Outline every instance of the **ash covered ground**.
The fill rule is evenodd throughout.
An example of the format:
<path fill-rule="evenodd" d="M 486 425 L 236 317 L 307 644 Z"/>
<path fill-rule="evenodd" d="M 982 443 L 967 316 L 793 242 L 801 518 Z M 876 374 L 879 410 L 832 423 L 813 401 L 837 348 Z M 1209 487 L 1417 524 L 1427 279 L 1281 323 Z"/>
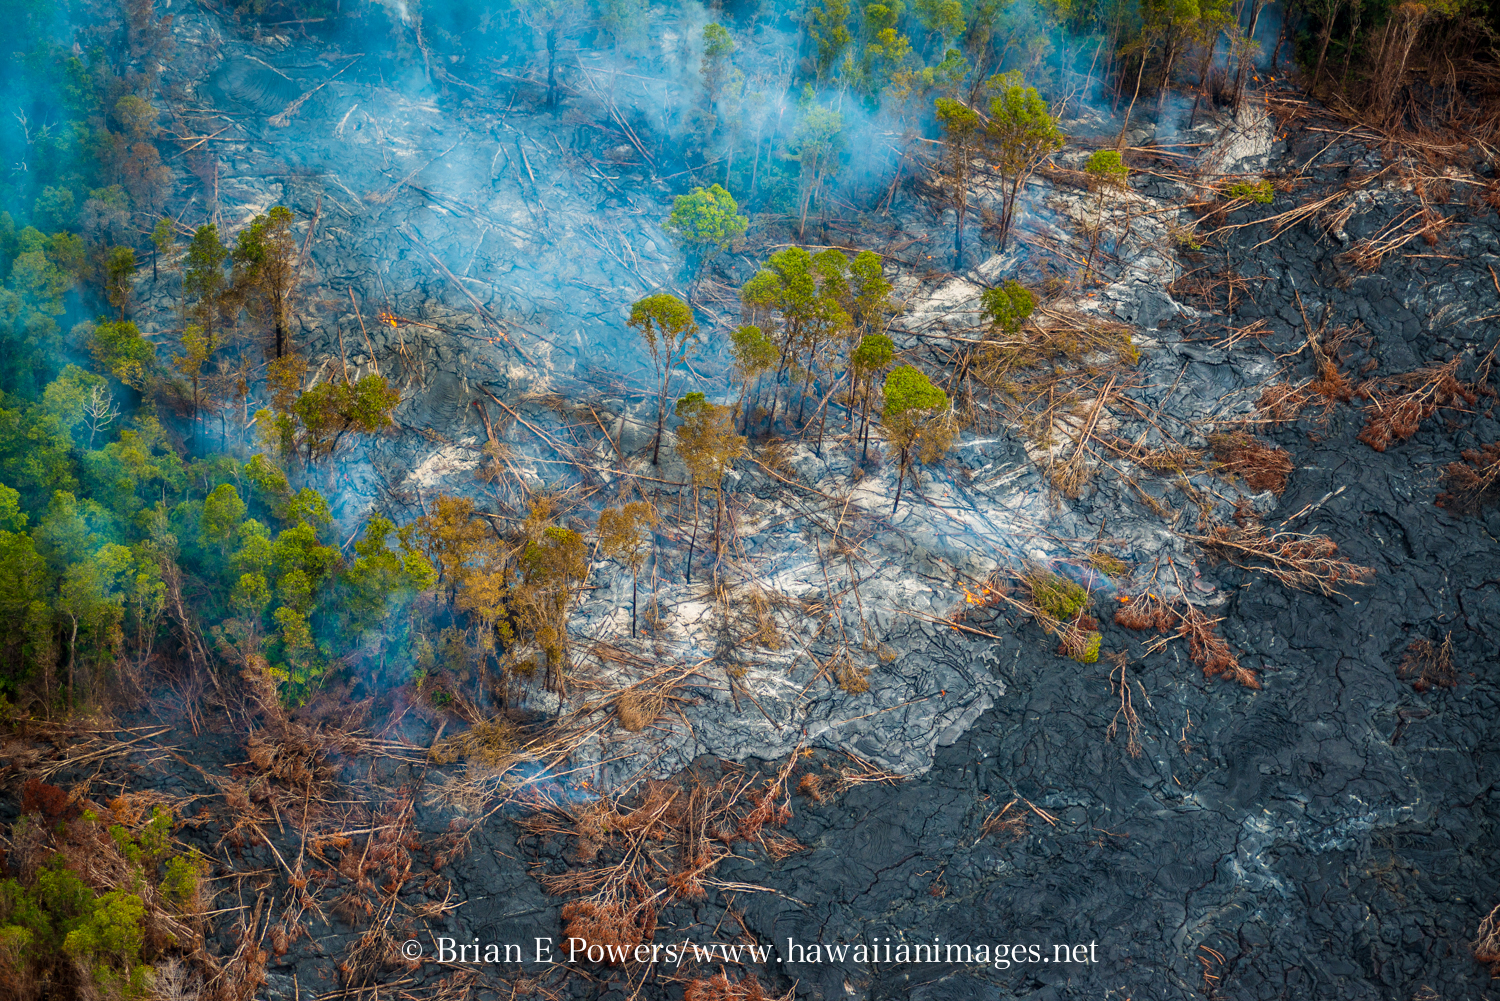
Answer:
<path fill-rule="evenodd" d="M 1149 121 L 1127 143 L 1142 171 L 1118 206 L 1104 280 L 1088 290 L 1057 289 L 1045 309 L 1119 327 L 1139 355 L 1126 386 L 1080 376 L 1073 407 L 1025 433 L 994 414 L 973 426 L 892 512 L 896 468 L 886 461 L 858 478 L 848 413 L 736 470 L 726 494 L 737 521 L 725 594 L 682 575 L 687 528 L 663 525 L 649 589 L 662 613 L 651 639 L 630 640 L 631 575 L 600 559 L 572 621 L 580 683 L 567 698 L 525 684 L 513 706 L 574 735 L 545 788 L 563 815 L 607 790 L 684 775 L 782 782 L 792 807 L 784 853 L 742 849 L 721 861 L 696 898 L 679 898 L 656 915 L 656 940 L 828 943 L 1098 943 L 1096 964 L 770 963 L 755 968 L 766 983 L 808 998 L 1481 998 L 1494 993 L 1467 943 L 1499 896 L 1496 625 L 1500 620 L 1500 513 L 1462 515 L 1434 506 L 1444 466 L 1500 434 L 1487 397 L 1441 410 L 1412 436 L 1377 452 L 1358 439 L 1367 418 L 1359 400 L 1256 429 L 1294 462 L 1280 496 L 1210 472 L 1144 461 L 1174 447 L 1204 449 L 1209 425 L 1256 417 L 1267 384 L 1307 384 L 1325 353 L 1351 378 L 1401 375 L 1458 359 L 1464 381 L 1487 377 L 1500 307 L 1500 219 L 1471 194 L 1487 177 L 1418 164 L 1294 98 L 1273 96 L 1160 140 Z M 309 288 L 294 339 L 315 365 L 386 374 L 403 390 L 397 427 L 329 476 L 345 535 L 373 508 L 410 520 L 441 492 L 513 509 L 525 490 L 572 488 L 611 497 L 638 483 L 675 501 L 687 472 L 670 445 L 652 466 L 649 361 L 624 323 L 630 304 L 651 291 L 687 292 L 680 260 L 660 227 L 675 195 L 697 178 L 666 149 L 650 110 L 670 83 L 612 74 L 582 57 L 565 71 L 561 108 L 543 107 L 542 88 L 502 67 L 463 69 L 418 97 L 351 55 L 274 38 L 253 44 L 191 8 L 175 22 L 185 107 L 212 106 L 227 125 L 202 178 L 227 229 L 278 203 L 312 221 Z M 346 781 L 412 785 L 406 824 L 449 857 L 428 858 L 387 914 L 326 910 L 268 959 L 264 998 L 471 990 L 471 996 L 681 997 L 674 969 L 584 967 L 568 977 L 536 965 L 401 964 L 379 949 L 405 937 L 527 943 L 562 932 L 567 899 L 538 881 L 580 868 L 579 836 L 441 792 L 475 773 L 416 754 L 444 733 L 432 712 L 391 713 L 383 734 L 324 765 Z M 1063 123 L 1077 141 L 1028 185 L 1021 237 L 1002 255 L 986 244 L 960 274 L 942 273 L 953 222 L 918 184 L 808 236 L 882 253 L 905 307 L 890 331 L 907 358 L 938 368 L 977 331 L 980 292 L 1012 276 L 1041 279 L 1093 208 L 1075 177 L 1090 146 L 1110 145 L 1118 124 L 1094 115 Z M 1278 529 L 1326 536 L 1374 577 L 1327 594 L 1288 588 L 1266 574 L 1212 559 L 1192 538 L 1240 513 Z M 1027 563 L 1071 568 L 1095 593 L 1104 657 L 1080 664 L 1012 606 L 973 597 Z M 1111 611 L 1143 593 L 1185 604 L 1211 618 L 1258 689 L 1205 675 L 1182 637 L 1121 628 Z M 207 797 L 245 751 L 221 734 L 178 734 L 159 783 Z M 1200 248 L 1181 232 L 1206 175 L 1271 177 L 1276 196 L 1199 226 Z M 719 258 L 695 291 L 703 328 L 738 322 L 737 290 L 764 257 L 755 246 Z M 642 731 L 624 727 L 590 693 L 663 678 L 670 707 Z M 278 821 L 230 867 L 261 866 L 277 894 L 299 839 Z M 1397 671 L 1416 641 L 1451 642 L 1452 678 L 1418 687 Z M 681 385 L 733 404 L 725 355 L 706 350 Z M 206 809 L 190 837 L 217 858 L 226 822 Z M 504 449 L 507 474 L 490 486 L 476 478 L 491 433 Z M 141 284 L 142 316 L 171 309 L 171 287 Z M 330 77 L 280 130 L 267 118 Z M 1102 549 L 1134 569 L 1114 577 L 1088 568 Z M 1452 220 L 1431 243 L 1414 211 Z M 734 616 L 753 595 L 765 605 L 754 624 Z M 774 630 L 775 645 L 746 642 L 750 628 Z"/>

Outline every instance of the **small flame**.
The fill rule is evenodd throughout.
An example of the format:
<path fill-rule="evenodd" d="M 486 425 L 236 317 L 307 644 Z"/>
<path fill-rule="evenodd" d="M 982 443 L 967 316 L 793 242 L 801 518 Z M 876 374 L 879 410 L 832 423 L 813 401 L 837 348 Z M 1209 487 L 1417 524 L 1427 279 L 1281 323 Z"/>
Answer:
<path fill-rule="evenodd" d="M 398 318 L 394 315 L 388 312 L 382 312 L 377 315 L 377 319 L 388 324 L 393 328 L 397 328 L 399 324 Z"/>
<path fill-rule="evenodd" d="M 994 599 L 990 597 L 994 592 L 988 586 L 977 593 L 969 590 L 966 586 L 960 585 L 964 593 L 966 604 L 987 607 L 994 604 Z"/>

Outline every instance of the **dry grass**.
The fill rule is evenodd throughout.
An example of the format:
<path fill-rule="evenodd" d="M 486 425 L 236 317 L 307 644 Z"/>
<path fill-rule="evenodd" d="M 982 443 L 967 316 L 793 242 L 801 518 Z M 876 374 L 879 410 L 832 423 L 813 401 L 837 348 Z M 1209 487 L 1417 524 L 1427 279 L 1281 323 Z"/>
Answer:
<path fill-rule="evenodd" d="M 576 896 L 562 909 L 565 935 L 597 948 L 591 961 L 623 966 L 635 962 L 629 955 L 635 945 L 652 940 L 661 908 L 679 900 L 700 900 L 714 883 L 712 871 L 733 853 L 733 844 L 747 841 L 775 860 L 805 849 L 800 843 L 776 830 L 791 818 L 788 780 L 801 752 L 799 748 L 773 776 L 760 776 L 732 769 L 712 782 L 696 772 L 673 781 L 648 783 L 637 796 L 602 799 L 580 808 L 549 803 L 519 822 L 523 829 L 536 836 L 573 838 L 578 867 L 557 874 L 538 870 L 537 878 L 549 894 Z M 751 890 L 757 887 L 737 884 L 737 888 Z"/>
<path fill-rule="evenodd" d="M 1436 244 L 1442 233 L 1454 224 L 1456 220 L 1438 214 L 1424 204 L 1405 216 L 1391 223 L 1373 237 L 1359 240 L 1336 258 L 1339 262 L 1350 266 L 1363 273 L 1370 273 L 1379 269 L 1387 257 L 1420 236 L 1430 246 Z"/>

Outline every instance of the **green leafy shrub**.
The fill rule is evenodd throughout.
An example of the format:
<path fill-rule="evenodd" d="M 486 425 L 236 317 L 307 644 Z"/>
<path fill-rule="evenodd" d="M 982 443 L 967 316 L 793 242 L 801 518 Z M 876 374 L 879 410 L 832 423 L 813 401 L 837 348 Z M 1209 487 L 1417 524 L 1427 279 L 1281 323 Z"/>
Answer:
<path fill-rule="evenodd" d="M 985 290 L 981 295 L 982 309 L 985 316 L 996 328 L 1010 335 L 1015 335 L 1035 308 L 1035 297 L 1030 291 L 1013 279 L 1003 285 Z"/>
<path fill-rule="evenodd" d="M 1270 204 L 1274 198 L 1274 190 L 1270 181 L 1262 179 L 1254 182 L 1243 181 L 1231 184 L 1227 190 L 1227 194 L 1234 199 L 1250 201 L 1260 204 Z"/>
<path fill-rule="evenodd" d="M 1058 621 L 1066 621 L 1073 618 L 1088 604 L 1089 595 L 1086 589 L 1071 580 L 1049 573 L 1038 573 L 1028 578 L 1033 602 L 1037 608 Z"/>
<path fill-rule="evenodd" d="M 1074 660 L 1084 664 L 1090 664 L 1098 662 L 1102 638 L 1102 634 L 1096 631 L 1087 634 L 1082 649 L 1069 654 Z"/>

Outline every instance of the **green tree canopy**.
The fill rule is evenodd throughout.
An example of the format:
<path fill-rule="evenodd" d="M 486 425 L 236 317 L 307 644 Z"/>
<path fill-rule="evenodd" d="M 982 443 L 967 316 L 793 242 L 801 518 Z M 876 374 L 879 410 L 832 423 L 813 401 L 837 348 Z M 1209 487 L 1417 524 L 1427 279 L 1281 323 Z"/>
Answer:
<path fill-rule="evenodd" d="M 1019 73 L 1013 72 L 990 79 L 990 88 L 995 92 L 990 101 L 990 114 L 987 129 L 994 166 L 1000 176 L 1002 189 L 1002 208 L 1000 222 L 1000 242 L 1003 250 L 1014 221 L 1019 192 L 1031 174 L 1050 154 L 1063 147 L 1064 141 L 1048 105 L 1033 87 L 1025 86 Z"/>
<path fill-rule="evenodd" d="M 1002 285 L 984 290 L 981 296 L 982 310 L 985 316 L 993 326 L 1009 335 L 1015 335 L 1035 309 L 1035 298 L 1031 292 L 1014 280 L 1008 280 Z"/>
<path fill-rule="evenodd" d="M 738 214 L 739 209 L 735 200 L 727 190 L 716 183 L 707 188 L 696 187 L 689 194 L 677 196 L 670 216 L 663 228 L 688 254 L 695 271 L 705 261 L 726 249 L 746 233 L 749 218 Z"/>
<path fill-rule="evenodd" d="M 684 359 L 688 342 L 698 329 L 691 307 L 679 299 L 666 293 L 657 293 L 637 301 L 632 307 L 627 325 L 637 330 L 645 341 L 654 364 L 658 380 L 658 420 L 653 446 L 653 464 L 658 464 L 671 377 L 676 366 Z"/>

